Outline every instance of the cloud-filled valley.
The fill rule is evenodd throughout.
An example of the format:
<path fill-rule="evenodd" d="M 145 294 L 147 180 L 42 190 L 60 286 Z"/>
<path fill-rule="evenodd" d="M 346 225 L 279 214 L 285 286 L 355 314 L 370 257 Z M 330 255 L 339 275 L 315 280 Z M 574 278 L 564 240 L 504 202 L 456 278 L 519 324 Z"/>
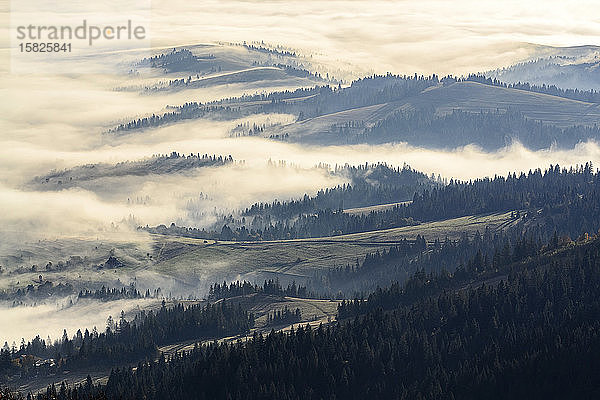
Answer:
<path fill-rule="evenodd" d="M 596 216 L 563 222 L 573 206 L 581 216 L 591 211 L 585 204 L 596 195 L 586 185 L 595 184 L 600 158 L 600 47 L 590 46 L 600 35 L 600 25 L 585 16 L 593 2 L 528 4 L 512 1 L 504 7 L 467 0 L 452 4 L 440 1 L 411 2 L 363 1 L 305 2 L 211 1 L 200 4 L 160 0 L 152 3 L 152 48 L 87 53 L 76 61 L 90 68 L 80 73 L 52 73 L 50 58 L 38 64 L 36 73 L 0 70 L 0 340 L 12 344 L 38 336 L 56 338 L 87 328 L 105 332 L 108 314 L 117 319 L 122 309 L 129 319 L 143 311 L 160 309 L 163 298 L 168 306 L 219 303 L 213 283 L 249 280 L 258 285 L 240 297 L 260 320 L 271 321 L 279 306 L 302 307 L 304 322 L 332 321 L 338 300 L 368 293 L 393 278 L 403 283 L 416 271 L 435 270 L 423 261 L 442 248 L 441 241 L 475 240 L 483 233 L 499 242 L 504 235 L 535 234 L 566 242 L 574 224 L 593 226 Z M 577 190 L 556 192 L 551 185 L 541 187 L 540 195 L 493 192 L 504 185 L 534 185 L 553 174 L 577 180 Z M 375 271 L 370 278 L 358 271 L 373 257 L 389 257 L 395 251 L 408 252 L 388 271 Z M 487 191 L 485 199 L 465 211 L 456 205 L 469 196 L 454 193 L 462 188 Z M 538 203 L 543 196 L 556 200 L 551 208 Z M 537 172 L 559 164 L 565 171 Z M 457 256 L 443 266 L 465 261 Z"/>

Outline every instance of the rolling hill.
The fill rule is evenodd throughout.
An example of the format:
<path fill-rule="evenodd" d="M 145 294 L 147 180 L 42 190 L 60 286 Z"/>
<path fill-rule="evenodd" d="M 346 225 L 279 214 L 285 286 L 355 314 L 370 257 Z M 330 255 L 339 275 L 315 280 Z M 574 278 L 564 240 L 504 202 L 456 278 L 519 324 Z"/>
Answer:
<path fill-rule="evenodd" d="M 427 89 L 414 96 L 397 101 L 360 107 L 315 117 L 276 128 L 265 134 L 271 137 L 284 137 L 289 141 L 306 143 L 323 144 L 355 143 L 364 141 L 362 136 L 366 129 L 373 128 L 378 124 L 401 113 L 409 114 L 416 111 L 425 110 L 431 114 L 431 118 L 440 118 L 458 111 L 477 114 L 486 113 L 504 114 L 508 112 L 517 113 L 527 119 L 539 121 L 557 128 L 564 128 L 580 125 L 593 126 L 600 123 L 600 105 L 517 89 L 512 89 L 466 81 L 461 81 L 446 85 L 441 84 Z M 402 126 L 398 124 L 396 141 L 406 141 L 403 135 Z M 499 134 L 505 137 L 505 132 L 489 131 L 490 137 Z"/>
<path fill-rule="evenodd" d="M 600 47 L 594 46 L 555 47 L 543 46 L 534 51 L 534 55 L 530 60 L 520 63 L 486 72 L 486 76 L 510 83 L 527 82 L 538 85 L 555 85 L 561 88 L 577 88 L 581 90 L 600 90 Z"/>

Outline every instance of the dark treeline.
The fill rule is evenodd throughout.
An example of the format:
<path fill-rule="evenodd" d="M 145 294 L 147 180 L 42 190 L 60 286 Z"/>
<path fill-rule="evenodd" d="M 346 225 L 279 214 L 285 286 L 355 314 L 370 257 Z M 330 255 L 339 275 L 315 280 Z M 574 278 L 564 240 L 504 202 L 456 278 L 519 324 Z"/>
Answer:
<path fill-rule="evenodd" d="M 54 285 L 51 281 L 42 279 L 40 274 L 39 284 L 37 286 L 30 284 L 25 288 L 20 288 L 12 292 L 0 291 L 0 300 L 6 300 L 23 301 L 27 300 L 36 301 L 46 300 L 49 298 L 57 298 L 70 296 L 76 293 L 74 288 L 70 283 L 65 284 L 61 283 Z M 92 290 L 86 289 L 80 290 L 77 297 L 81 299 L 93 299 L 105 301 L 111 301 L 113 300 L 157 297 L 161 289 L 154 290 L 152 294 L 148 288 L 144 295 L 138 291 L 133 282 L 132 284 L 126 287 L 116 288 L 108 288 L 103 285 L 100 289 Z"/>
<path fill-rule="evenodd" d="M 45 280 L 40 276 L 37 287 L 33 284 L 28 284 L 26 288 L 11 289 L 13 290 L 7 289 L 0 290 L 0 300 L 13 301 L 17 304 L 17 303 L 29 300 L 34 302 L 46 300 L 50 297 L 65 297 L 73 294 L 74 290 L 73 286 L 69 283 L 60 283 L 56 285 L 52 282 L 48 280 Z"/>
<path fill-rule="evenodd" d="M 365 299 L 357 297 L 353 300 L 344 300 L 338 308 L 338 316 L 343 319 L 379 309 L 387 310 L 411 304 L 418 300 L 441 292 L 460 288 L 467 284 L 488 280 L 490 282 L 506 279 L 516 268 L 520 270 L 532 259 L 538 257 L 544 252 L 549 253 L 557 249 L 576 244 L 569 237 L 560 237 L 555 233 L 545 246 L 532 235 L 505 235 L 496 233 L 491 237 L 487 235 L 483 237 L 477 235 L 473 240 L 463 239 L 458 242 L 446 241 L 438 252 L 431 251 L 416 263 L 416 269 L 404 282 L 398 281 L 393 283 L 385 289 L 379 287 Z M 372 263 L 380 260 L 384 265 L 390 258 L 389 252 L 387 256 L 376 257 L 372 256 L 365 258 Z M 582 234 L 578 239 L 578 244 L 590 240 L 589 234 Z M 360 267 L 370 268 L 364 264 Z M 442 261 L 438 266 L 436 261 Z"/>
<path fill-rule="evenodd" d="M 331 174 L 349 178 L 351 183 L 321 190 L 314 196 L 306 195 L 302 198 L 288 201 L 275 201 L 271 203 L 256 203 L 244 210 L 239 218 L 228 216 L 217 222 L 213 228 L 205 229 L 181 227 L 175 225 L 140 228 L 152 233 L 184 236 L 205 239 L 250 241 L 288 239 L 329 236 L 416 224 L 411 218 L 400 216 L 395 211 L 350 214 L 342 211 L 348 208 L 368 206 L 402 201 L 412 199 L 414 194 L 429 188 L 441 186 L 441 178 L 435 180 L 407 166 L 394 168 L 382 163 L 356 166 L 336 166 Z"/>
<path fill-rule="evenodd" d="M 159 85 L 152 87 L 147 87 L 146 90 L 151 91 L 175 90 L 188 87 L 189 88 L 204 87 L 208 84 L 219 82 L 243 82 L 252 74 L 257 71 L 248 70 L 246 71 L 233 71 L 226 75 L 218 75 L 205 77 L 203 72 L 201 77 L 200 73 L 191 74 L 186 78 L 173 79 L 168 81 L 168 84 Z M 268 62 L 261 64 L 255 61 L 252 66 L 263 66 L 276 68 L 288 75 L 303 78 L 307 78 L 320 83 L 326 81 L 317 73 L 313 73 L 307 70 L 286 65 L 280 64 L 273 64 Z M 210 72 L 222 72 L 222 66 L 212 68 Z"/>
<path fill-rule="evenodd" d="M 520 174 L 512 173 L 505 177 L 501 176 L 474 180 L 467 182 L 451 181 L 448 185 L 425 190 L 415 194 L 411 203 L 397 206 L 387 210 L 371 213 L 371 220 L 401 221 L 405 218 L 420 222 L 440 220 L 471 215 L 517 210 L 527 224 L 541 224 L 547 239 L 555 231 L 576 237 L 583 231 L 596 232 L 600 226 L 600 172 L 594 172 L 591 162 L 584 165 L 567 169 L 553 166 L 543 172 L 539 169 Z"/>
<path fill-rule="evenodd" d="M 283 103 L 284 107 L 281 111 L 287 110 L 299 115 L 299 120 L 316 117 L 322 115 L 354 108 L 400 100 L 419 93 L 425 89 L 439 83 L 439 79 L 436 75 L 428 76 L 402 76 L 389 74 L 385 75 L 374 75 L 353 81 L 349 87 L 344 88 L 340 86 L 333 88 L 326 86 L 322 87 L 317 96 L 309 97 L 301 102 Z M 275 112 L 278 108 L 278 104 L 274 104 Z"/>
<path fill-rule="evenodd" d="M 271 313 L 270 311 L 267 315 L 267 324 L 271 325 L 292 324 L 301 322 L 302 318 L 301 309 L 297 308 L 293 311 L 288 308 L 288 306 L 284 306 L 284 308 L 280 310 L 275 310 Z"/>
<path fill-rule="evenodd" d="M 244 211 L 243 216 L 270 216 L 276 219 L 289 219 L 304 214 L 326 209 L 337 210 L 412 200 L 414 193 L 436 186 L 440 183 L 430 179 L 424 173 L 414 170 L 407 165 L 395 168 L 381 163 L 355 166 L 346 165 L 342 167 L 336 167 L 333 173 L 337 175 L 350 177 L 350 183 L 331 188 L 319 190 L 315 196 L 306 195 L 300 199 L 283 202 L 275 200 L 271 203 L 255 203 Z"/>
<path fill-rule="evenodd" d="M 526 82 L 506 83 L 501 81 L 496 78 L 492 78 L 479 74 L 471 74 L 465 79 L 468 81 L 472 81 L 490 85 L 508 88 L 512 89 L 516 89 L 546 94 L 576 100 L 593 103 L 600 103 L 600 91 L 592 90 L 566 89 L 559 88 L 555 85 L 545 85 L 547 84 L 537 85 Z"/>
<path fill-rule="evenodd" d="M 306 225 L 316 227 L 315 233 L 324 233 L 328 230 L 336 235 L 336 229 L 344 233 L 406 225 L 413 223 L 440 220 L 470 215 L 517 210 L 524 221 L 535 221 L 543 226 L 547 237 L 556 230 L 560 234 L 578 236 L 581 231 L 596 232 L 600 226 L 600 173 L 594 171 L 591 162 L 585 165 L 568 169 L 552 166 L 544 172 L 539 169 L 520 174 L 512 173 L 505 177 L 499 176 L 466 182 L 452 181 L 448 185 L 426 188 L 414 194 L 412 202 L 364 215 L 344 216 L 344 213 L 328 210 L 306 215 L 302 215 L 289 224 L 278 221 L 270 232 L 276 232 L 268 237 L 277 238 L 294 237 L 294 233 L 304 234 Z M 277 210 L 298 209 L 297 204 L 312 204 L 314 199 L 306 198 L 299 203 L 295 202 L 270 205 L 253 205 L 255 211 L 272 209 Z M 318 229 L 322 224 L 326 228 L 322 230 Z"/>
<path fill-rule="evenodd" d="M 433 221 L 470 215 L 517 210 L 524 210 L 523 215 L 524 222 L 539 224 L 543 227 L 546 239 L 555 231 L 577 237 L 582 231 L 596 232 L 600 226 L 600 173 L 594 171 L 591 162 L 587 165 L 563 170 L 557 165 L 543 172 L 539 169 L 518 175 L 514 173 L 504 177 L 500 176 L 465 182 L 451 181 L 449 185 L 427 189 L 415 194 L 410 204 L 399 205 L 387 210 L 371 213 L 367 221 L 403 221 L 402 218 L 417 221 Z"/>
<path fill-rule="evenodd" d="M 389 74 L 370 76 L 356 80 L 348 87 L 319 86 L 294 90 L 224 99 L 204 104 L 194 102 L 186 103 L 170 112 L 143 118 L 123 124 L 112 131 L 120 131 L 157 126 L 175 121 L 210 116 L 217 118 L 237 118 L 257 113 L 269 113 L 278 112 L 295 114 L 301 120 L 350 109 L 401 100 L 420 93 L 424 90 L 441 83 L 446 85 L 461 81 L 474 81 L 489 85 L 524 90 L 591 102 L 600 102 L 600 93 L 593 91 L 582 91 L 575 89 L 561 89 L 555 86 L 535 85 L 524 83 L 507 84 L 481 75 L 470 75 L 464 78 L 429 76 L 401 76 Z M 580 141 L 600 139 L 600 128 L 584 126 L 559 127 L 528 118 L 515 111 L 473 113 L 456 110 L 448 115 L 438 116 L 433 108 L 424 107 L 413 111 L 399 111 L 380 121 L 374 127 L 365 127 L 364 121 L 352 121 L 339 125 L 332 125 L 331 132 L 338 133 L 349 143 L 401 141 L 420 146 L 449 147 L 453 148 L 474 143 L 488 150 L 494 150 L 510 144 L 516 139 L 531 149 L 546 148 L 554 144 L 570 149 Z M 309 72 L 292 70 L 287 72 L 301 76 Z"/>
<path fill-rule="evenodd" d="M 195 56 L 189 49 L 175 49 L 174 47 L 170 53 L 164 53 L 143 59 L 137 63 L 137 66 L 148 66 L 154 68 L 161 68 L 168 72 L 191 71 L 201 71 L 201 65 L 199 62 L 203 60 L 212 60 L 216 57 L 212 54 L 200 56 Z"/>
<path fill-rule="evenodd" d="M 600 226 L 600 173 L 594 171 L 591 162 L 585 165 L 566 169 L 556 165 L 544 171 L 537 169 L 528 173 L 512 174 L 463 182 L 451 180 L 449 185 L 428 187 L 421 186 L 422 190 L 415 192 L 411 202 L 363 214 L 351 214 L 338 210 L 344 203 L 344 196 L 349 193 L 348 199 L 353 197 L 353 186 L 334 189 L 314 197 L 305 196 L 302 200 L 257 204 L 244 211 L 249 216 L 237 222 L 231 217 L 220 229 L 210 230 L 163 225 L 155 228 L 143 228 L 153 233 L 170 234 L 200 238 L 228 240 L 273 240 L 330 236 L 413 225 L 423 222 L 441 220 L 471 215 L 512 211 L 517 211 L 525 223 L 542 225 L 544 232 L 542 238 L 547 238 L 555 231 L 577 237 L 581 231 L 596 232 Z M 325 205 L 337 204 L 335 209 L 322 209 L 296 215 L 296 213 L 317 206 L 320 201 Z M 327 200 L 316 200 L 320 197 Z"/>
<path fill-rule="evenodd" d="M 362 296 L 366 293 L 394 281 L 404 281 L 416 267 L 418 255 L 424 253 L 427 247 L 425 240 L 422 236 L 418 235 L 415 243 L 411 243 L 405 239 L 401 240 L 398 244 L 386 249 L 367 254 L 362 261 L 357 258 L 355 263 L 316 272 L 307 285 L 312 291 L 320 293 L 322 297 L 335 298 L 339 299 Z"/>
<path fill-rule="evenodd" d="M 333 236 L 406 226 L 416 225 L 412 218 L 401 216 L 393 209 L 377 212 L 372 212 L 365 214 L 351 214 L 338 210 L 320 210 L 313 214 L 303 214 L 292 220 L 278 221 L 262 228 L 248 230 L 245 226 L 231 230 L 228 226 L 224 226 L 220 234 L 220 238 L 226 240 L 251 240 L 255 238 L 259 240 L 269 240 L 290 239 Z"/>
<path fill-rule="evenodd" d="M 402 242 L 388 250 L 367 255 L 364 260 L 357 260 L 354 265 L 347 265 L 316 273 L 308 284 L 310 290 L 327 297 L 344 298 L 374 290 L 378 286 L 387 286 L 393 281 L 403 282 L 417 271 L 436 272 L 446 269 L 453 273 L 457 266 L 468 268 L 469 259 L 476 257 L 485 265 L 493 265 L 512 251 L 520 252 L 556 237 L 563 241 L 569 241 L 571 237 L 576 238 L 583 232 L 597 232 L 600 227 L 600 174 L 594 172 L 591 164 L 568 170 L 553 167 L 544 172 L 538 170 L 525 174 L 472 181 L 467 183 L 453 182 L 446 187 L 430 189 L 415 195 L 412 204 L 395 208 L 390 212 L 424 221 L 443 219 L 467 215 L 514 210 L 504 232 L 491 232 L 487 230 L 469 239 L 466 235 L 457 241 L 429 238 L 434 241 L 426 247 L 417 243 Z M 519 241 L 524 234 L 528 242 Z"/>
<path fill-rule="evenodd" d="M 151 116 L 139 118 L 125 123 L 120 124 L 114 128 L 108 130 L 108 133 L 126 133 L 129 131 L 156 127 L 179 121 L 207 117 L 226 119 L 235 119 L 255 113 L 250 109 L 243 109 L 239 107 L 224 105 L 205 105 L 193 106 L 187 104 L 177 108 L 173 111 L 166 112 L 160 115 L 152 114 Z"/>
<path fill-rule="evenodd" d="M 299 115 L 300 120 L 330 113 L 402 99 L 419 93 L 426 88 L 437 85 L 440 81 L 437 75 L 425 76 L 418 76 L 396 75 L 389 73 L 385 75 L 373 75 L 355 80 L 347 87 L 332 87 L 328 85 L 311 88 L 300 88 L 293 91 L 289 90 L 264 94 L 247 95 L 240 97 L 228 98 L 205 104 L 206 105 L 229 105 L 245 103 L 262 102 L 258 112 L 276 112 L 285 111 Z M 200 107 L 204 104 L 192 102 L 181 107 L 189 108 Z M 286 102 L 290 99 L 298 99 L 293 102 Z"/>
<path fill-rule="evenodd" d="M 293 57 L 293 58 L 297 57 L 296 52 L 289 51 L 284 49 L 281 49 L 277 47 L 274 48 L 265 46 L 265 44 L 261 42 L 260 44 L 248 44 L 244 41 L 243 47 L 251 51 L 255 51 L 274 56 L 281 57 Z"/>
<path fill-rule="evenodd" d="M 127 287 L 122 287 L 121 289 L 115 288 L 108 288 L 103 285 L 100 289 L 92 290 L 87 289 L 79 291 L 78 297 L 84 299 L 93 299 L 105 301 L 124 299 L 133 299 L 147 297 L 156 297 L 157 291 L 153 291 L 152 295 L 149 289 L 146 290 L 145 294 L 140 293 L 133 282 Z"/>
<path fill-rule="evenodd" d="M 483 73 L 487 76 L 498 79 L 503 82 L 513 82 L 511 83 L 526 82 L 539 86 L 550 86 L 555 85 L 563 89 L 570 88 L 578 88 L 581 93 L 583 88 L 585 90 L 595 89 L 597 92 L 600 87 L 598 84 L 600 77 L 600 72 L 598 68 L 598 55 L 591 58 L 585 59 L 579 56 L 556 55 L 551 57 L 538 58 Z"/>
<path fill-rule="evenodd" d="M 161 289 L 157 288 L 151 292 L 148 288 L 144 294 L 138 291 L 134 283 L 120 288 L 109 288 L 103 285 L 100 289 L 91 290 L 87 289 L 80 290 L 78 294 L 72 284 L 68 283 L 64 284 L 60 283 L 57 285 L 39 275 L 38 281 L 36 279 L 37 286 L 33 284 L 28 284 L 27 287 L 14 290 L 0 290 L 0 300 L 4 300 L 13 301 L 13 305 L 22 304 L 29 302 L 37 303 L 45 300 L 63 298 L 77 294 L 78 299 L 92 299 L 106 301 L 110 301 L 124 299 L 129 299 L 157 297 L 161 294 Z"/>
<path fill-rule="evenodd" d="M 418 272 L 427 273 L 439 273 L 444 270 L 453 273 L 457 271 L 476 269 L 488 269 L 510 257 L 511 251 L 520 256 L 524 254 L 531 255 L 531 249 L 538 248 L 543 241 L 551 239 L 539 226 L 525 228 L 515 215 L 512 227 L 503 231 L 492 232 L 487 228 L 483 234 L 476 232 L 471 238 L 464 234 L 459 240 L 437 239 L 427 245 L 424 237 L 418 235 L 415 241 L 402 240 L 388 249 L 367 254 L 362 260 L 357 259 L 355 263 L 316 272 L 307 284 L 309 290 L 319 293 L 321 297 L 343 299 L 363 296 L 379 287 L 385 287 L 394 282 L 403 283 Z M 559 242 L 567 242 L 571 239 L 564 235 Z"/>
<path fill-rule="evenodd" d="M 411 289 L 409 281 L 404 291 L 396 288 L 379 291 L 370 298 L 376 305 L 351 313 L 356 317 L 319 329 L 301 326 L 289 333 L 272 333 L 265 337 L 257 334 L 246 343 L 202 345 L 188 352 L 139 364 L 137 369 L 114 369 L 106 386 L 62 388 L 64 399 L 83 399 L 94 393 L 95 398 L 120 398 L 120 399 L 482 399 L 544 398 L 544 399 L 585 398 L 600 397 L 600 320 L 591 316 L 600 315 L 600 241 L 598 237 L 559 249 L 538 248 L 537 255 L 502 264 L 507 274 L 493 284 L 479 281 L 462 287 L 459 281 L 469 283 L 456 274 L 414 278 L 424 287 L 435 286 L 425 294 L 406 301 L 407 293 L 423 294 L 423 289 Z M 453 279 L 458 285 L 448 286 L 444 282 Z M 50 398 L 42 393 L 38 399 Z"/>
<path fill-rule="evenodd" d="M 547 233 L 557 232 L 577 237 L 582 231 L 596 232 L 600 226 L 600 172 L 594 172 L 591 162 L 584 165 L 567 169 L 553 166 L 543 172 L 539 169 L 518 175 L 514 173 L 504 177 L 487 178 L 466 182 L 451 181 L 447 186 L 424 191 L 415 195 L 411 204 L 397 208 L 401 214 L 422 221 L 431 221 L 468 215 L 516 210 L 526 210 L 525 219 L 538 217 L 545 227 Z"/>
<path fill-rule="evenodd" d="M 216 283 L 210 286 L 208 300 L 215 300 L 260 293 L 261 294 L 280 296 L 286 296 L 308 298 L 316 297 L 313 293 L 308 293 L 306 286 L 298 285 L 294 282 L 291 283 L 284 289 L 277 278 L 267 280 L 261 285 L 253 284 L 248 281 L 237 281 L 227 284 L 227 282 L 220 283 Z"/>
<path fill-rule="evenodd" d="M 179 304 L 171 308 L 166 307 L 163 300 L 163 306 L 158 311 L 142 311 L 128 322 L 123 312 L 118 320 L 109 317 L 105 331 L 98 332 L 95 328 L 90 333 L 87 329 L 82 333 L 79 329 L 73 338 L 69 338 L 65 330 L 61 339 L 49 344 L 38 336 L 28 343 L 22 342 L 20 348 L 10 348 L 6 342 L 0 353 L 0 375 L 33 376 L 88 366 L 100 366 L 120 365 L 155 356 L 158 346 L 192 339 L 197 340 L 216 338 L 238 334 L 247 333 L 254 324 L 254 315 L 240 306 L 227 302 L 221 302 L 217 304 L 194 304 L 187 306 Z M 18 363 L 6 363 L 1 360 L 19 359 Z"/>
<path fill-rule="evenodd" d="M 349 214 L 339 210 L 320 210 L 312 214 L 303 214 L 292 220 L 282 221 L 278 220 L 273 222 L 269 219 L 265 227 L 248 229 L 245 225 L 232 229 L 227 223 L 219 230 L 210 230 L 194 228 L 180 227 L 172 223 L 170 227 L 163 226 L 138 228 L 154 234 L 173 235 L 212 240 L 244 241 L 279 240 L 318 237 L 325 237 L 398 227 L 416 225 L 412 218 L 400 215 L 395 208 L 384 211 L 365 214 Z M 259 216 L 255 220 L 259 220 Z"/>
<path fill-rule="evenodd" d="M 590 140 L 600 140 L 600 128 L 596 126 L 575 126 L 563 128 L 528 118 L 516 111 L 496 111 L 476 113 L 458 110 L 442 116 L 436 115 L 435 108 L 422 108 L 409 111 L 398 111 L 369 128 L 357 127 L 346 124 L 336 128 L 346 137 L 354 135 L 354 142 L 382 143 L 398 141 L 417 146 L 424 146 L 436 148 L 454 148 L 474 144 L 491 151 L 510 145 L 516 141 L 531 149 L 541 149 L 557 145 L 562 148 L 573 148 L 576 144 Z"/>

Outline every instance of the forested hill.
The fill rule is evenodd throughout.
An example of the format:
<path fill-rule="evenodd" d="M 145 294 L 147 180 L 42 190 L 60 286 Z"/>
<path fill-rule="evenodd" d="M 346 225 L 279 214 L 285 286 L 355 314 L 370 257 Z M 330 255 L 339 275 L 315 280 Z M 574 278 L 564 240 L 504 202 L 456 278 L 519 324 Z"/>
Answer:
<path fill-rule="evenodd" d="M 568 127 L 561 127 L 526 116 L 516 108 L 507 111 L 493 110 L 468 111 L 456 109 L 446 114 L 441 115 L 432 107 L 399 110 L 369 126 L 355 122 L 338 124 L 331 128 L 339 137 L 350 138 L 351 142 L 372 144 L 394 142 L 405 142 L 415 146 L 421 146 L 429 148 L 448 149 L 474 144 L 488 151 L 493 151 L 517 142 L 530 149 L 541 149 L 556 146 L 563 148 L 573 148 L 576 144 L 592 140 L 600 140 L 600 128 L 596 126 L 573 125 Z"/>
<path fill-rule="evenodd" d="M 498 266 L 508 273 L 496 281 L 476 281 L 458 288 L 437 283 L 454 279 L 470 279 L 443 275 L 419 282 L 437 287 L 407 302 L 397 300 L 405 293 L 396 289 L 382 290 L 370 297 L 366 308 L 357 316 L 330 326 L 317 328 L 300 327 L 288 334 L 273 332 L 266 337 L 256 335 L 246 343 L 203 346 L 171 358 L 138 365 L 137 370 L 123 369 L 113 371 L 106 386 L 83 386 L 73 390 L 62 389 L 64 399 L 104 398 L 139 399 L 282 399 L 460 399 L 568 398 L 591 399 L 600 397 L 600 360 L 600 320 L 591 316 L 600 315 L 600 240 L 597 236 L 556 249 L 553 243 L 538 250 L 538 255 L 505 262 Z M 51 387 L 40 399 L 51 398 L 53 391 Z"/>
<path fill-rule="evenodd" d="M 569 48 L 551 49 L 550 56 L 539 58 L 483 73 L 487 77 L 512 84 L 527 82 L 533 85 L 550 87 L 555 86 L 562 89 L 571 88 L 574 92 L 577 87 L 579 92 L 587 91 L 600 90 L 600 69 L 598 68 L 600 59 L 597 46 L 577 46 Z"/>
<path fill-rule="evenodd" d="M 410 225 L 414 222 L 404 217 L 396 219 L 385 214 L 350 215 L 340 211 L 347 208 L 368 206 L 410 200 L 415 193 L 443 185 L 441 178 L 434 179 L 407 166 L 395 168 L 384 163 L 353 166 L 347 165 L 335 167 L 332 174 L 346 178 L 351 182 L 337 187 L 321 189 L 315 196 L 305 195 L 301 198 L 288 201 L 275 201 L 271 203 L 256 203 L 241 211 L 239 216 L 224 216 L 212 228 L 204 229 L 185 227 L 160 225 L 156 227 L 140 228 L 152 233 L 185 236 L 197 238 L 232 240 L 262 240 L 307 237 L 329 236 L 333 234 L 356 232 L 398 226 Z"/>
<path fill-rule="evenodd" d="M 157 155 L 140 160 L 119 162 L 115 164 L 103 163 L 81 165 L 59 171 L 53 171 L 43 176 L 34 178 L 30 184 L 45 189 L 61 189 L 76 186 L 80 183 L 99 179 L 129 176 L 138 176 L 182 173 L 188 171 L 199 168 L 222 166 L 234 162 L 232 156 L 193 154 L 188 155 L 172 152 L 171 154 Z"/>
<path fill-rule="evenodd" d="M 377 164 L 366 164 L 355 166 L 347 165 L 335 168 L 333 174 L 350 178 L 350 183 L 333 188 L 322 189 L 314 196 L 305 195 L 300 199 L 281 202 L 276 200 L 271 203 L 256 203 L 244 210 L 243 215 L 248 216 L 267 215 L 278 218 L 291 218 L 301 214 L 312 213 L 323 209 L 339 210 L 412 200 L 414 194 L 441 185 L 441 180 L 430 179 L 424 173 L 417 171 L 406 165 L 396 168 L 383 163 Z"/>
<path fill-rule="evenodd" d="M 314 197 L 306 196 L 302 199 L 285 202 L 258 203 L 245 210 L 241 218 L 225 217 L 211 230 L 162 225 L 154 228 L 141 228 L 153 233 L 211 239 L 234 240 L 271 240 L 329 236 L 385 229 L 472 215 L 513 211 L 518 221 L 517 229 L 523 230 L 532 225 L 540 226 L 542 238 L 547 239 L 555 232 L 577 237 L 582 231 L 597 232 L 600 227 L 600 173 L 594 170 L 591 163 L 567 169 L 554 165 L 544 171 L 537 169 L 529 172 L 463 182 L 451 180 L 446 186 L 430 181 L 430 185 L 394 186 L 347 186 L 321 192 Z M 412 201 L 364 214 L 351 214 L 343 212 L 341 208 L 362 198 L 371 202 L 386 203 L 405 200 L 400 193 L 407 189 L 415 190 Z"/>

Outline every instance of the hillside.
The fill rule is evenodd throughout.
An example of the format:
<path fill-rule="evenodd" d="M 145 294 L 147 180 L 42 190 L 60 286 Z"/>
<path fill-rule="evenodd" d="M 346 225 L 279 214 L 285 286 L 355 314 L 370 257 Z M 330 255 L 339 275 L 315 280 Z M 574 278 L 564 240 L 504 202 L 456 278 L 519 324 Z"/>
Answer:
<path fill-rule="evenodd" d="M 266 133 L 267 137 L 283 137 L 288 141 L 317 144 L 330 144 L 393 141 L 406 141 L 410 144 L 438 147 L 446 147 L 445 131 L 464 134 L 464 141 L 458 143 L 454 140 L 449 141 L 458 145 L 476 143 L 486 148 L 495 147 L 495 143 L 509 144 L 511 136 L 522 136 L 521 141 L 534 143 L 534 147 L 548 147 L 553 141 L 544 139 L 529 139 L 526 132 L 521 132 L 509 126 L 503 121 L 497 122 L 498 127 L 488 131 L 486 140 L 479 138 L 480 134 L 468 125 L 468 121 L 454 127 L 446 122 L 444 129 L 433 127 L 406 126 L 413 113 L 422 119 L 437 120 L 462 112 L 463 118 L 468 119 L 470 114 L 476 114 L 473 119 L 486 112 L 492 118 L 498 119 L 507 113 L 533 121 L 541 121 L 550 128 L 548 136 L 570 136 L 559 129 L 580 125 L 593 126 L 600 123 L 600 105 L 517 89 L 511 89 L 467 81 L 462 81 L 445 85 L 441 84 L 427 89 L 406 99 L 352 109 L 324 115 L 276 128 Z M 373 138 L 368 129 L 376 130 L 379 125 L 385 125 L 389 119 L 390 124 L 385 138 Z M 420 129 L 430 137 L 427 141 L 417 137 Z M 587 135 L 596 140 L 600 135 L 593 129 Z M 393 123 L 394 119 L 402 120 Z"/>
<path fill-rule="evenodd" d="M 78 391 L 63 389 L 66 399 L 115 397 L 132 399 L 151 398 L 228 398 L 244 391 L 247 398 L 278 398 L 305 399 L 307 393 L 320 392 L 319 398 L 438 398 L 442 399 L 595 398 L 600 392 L 596 376 L 600 366 L 595 356 L 600 347 L 598 321 L 590 316 L 599 313 L 600 241 L 595 237 L 561 247 L 528 245 L 531 256 L 519 255 L 516 251 L 496 263 L 492 269 L 474 269 L 452 275 L 445 272 L 427 275 L 418 272 L 404 285 L 395 285 L 372 293 L 367 300 L 344 301 L 338 310 L 338 323 L 331 326 L 301 326 L 287 333 L 273 331 L 266 336 L 255 334 L 247 340 L 231 344 L 226 342 L 196 346 L 183 353 L 138 364 L 136 369 L 113 370 L 107 382 L 95 387 L 89 382 L 78 387 Z M 53 389 L 49 388 L 45 397 L 41 395 L 40 400 L 52 397 Z M 174 379 L 184 384 L 171 388 Z"/>
<path fill-rule="evenodd" d="M 486 72 L 486 76 L 510 83 L 525 82 L 538 85 L 555 85 L 561 88 L 576 88 L 580 90 L 600 90 L 600 46 L 577 46 L 559 48 L 543 47 L 534 52 L 534 56 L 528 61 Z"/>
<path fill-rule="evenodd" d="M 200 44 L 153 50 L 152 55 L 138 60 L 130 66 L 130 82 L 118 89 L 128 91 L 141 91 L 146 94 L 167 94 L 171 92 L 236 84 L 243 84 L 249 89 L 254 88 L 258 89 L 271 86 L 293 88 L 333 82 L 322 77 L 318 71 L 319 67 L 313 64 L 309 58 L 301 56 L 290 50 L 273 48 L 263 45 L 255 45 L 228 43 L 217 43 L 213 44 Z"/>
<path fill-rule="evenodd" d="M 28 185 L 43 190 L 59 190 L 84 185 L 107 178 L 115 178 L 133 176 L 137 176 L 179 174 L 201 168 L 222 166 L 233 162 L 231 156 L 202 155 L 198 154 L 183 155 L 175 152 L 169 155 L 158 155 L 145 159 L 133 161 L 127 161 L 114 164 L 104 163 L 82 165 L 59 171 L 53 171 L 47 174 L 33 179 Z"/>

